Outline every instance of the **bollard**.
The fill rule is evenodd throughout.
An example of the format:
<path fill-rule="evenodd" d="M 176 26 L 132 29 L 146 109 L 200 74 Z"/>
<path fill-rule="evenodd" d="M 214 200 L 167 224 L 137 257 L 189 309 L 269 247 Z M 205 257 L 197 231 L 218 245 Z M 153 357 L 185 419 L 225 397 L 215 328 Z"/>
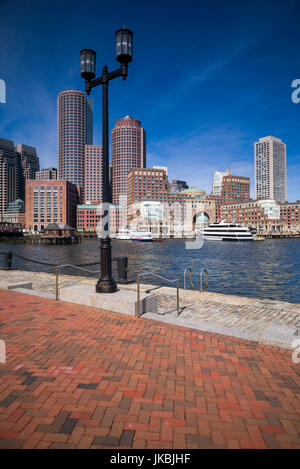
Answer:
<path fill-rule="evenodd" d="M 120 257 L 116 257 L 115 259 L 117 263 L 117 267 L 118 277 L 117 282 L 122 283 L 127 283 L 128 279 L 127 280 L 128 266 L 128 257 L 126 256 L 118 256 Z"/>
<path fill-rule="evenodd" d="M 135 281 L 134 279 L 128 280 L 128 257 L 126 256 L 118 256 L 120 257 L 116 257 L 112 260 L 116 261 L 117 265 L 117 270 L 118 274 L 117 283 L 124 284 L 126 284 L 131 283 Z"/>
<path fill-rule="evenodd" d="M 3 265 L 2 270 L 11 270 L 12 268 L 12 253 L 10 252 L 8 252 L 3 254 L 4 258 L 4 267 Z"/>

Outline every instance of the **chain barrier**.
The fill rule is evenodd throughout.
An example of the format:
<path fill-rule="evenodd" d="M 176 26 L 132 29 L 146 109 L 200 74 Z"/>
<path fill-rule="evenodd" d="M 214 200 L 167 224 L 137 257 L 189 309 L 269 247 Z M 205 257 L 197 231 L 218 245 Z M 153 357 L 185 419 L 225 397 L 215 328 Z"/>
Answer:
<path fill-rule="evenodd" d="M 50 266 L 51 267 L 55 267 L 60 266 L 60 264 L 48 263 L 43 261 L 39 261 L 32 259 L 26 257 L 19 254 L 13 253 L 12 254 L 12 255 L 26 261 L 42 265 Z M 84 263 L 82 264 L 74 265 L 74 267 L 82 267 L 91 266 L 99 264 L 99 260 L 98 262 Z M 10 253 L 8 252 L 0 252 L 0 255 L 4 255 Z"/>

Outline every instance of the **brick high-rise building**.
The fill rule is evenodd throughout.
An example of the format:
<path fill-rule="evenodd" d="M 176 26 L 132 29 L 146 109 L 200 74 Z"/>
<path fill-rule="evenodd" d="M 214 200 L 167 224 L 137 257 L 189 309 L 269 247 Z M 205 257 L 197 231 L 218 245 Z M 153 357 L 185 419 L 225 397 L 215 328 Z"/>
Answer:
<path fill-rule="evenodd" d="M 29 231 L 43 231 L 46 226 L 50 223 L 68 223 L 72 227 L 76 228 L 76 211 L 77 205 L 80 201 L 78 189 L 74 184 L 64 180 L 26 180 L 25 210 L 25 229 Z"/>
<path fill-rule="evenodd" d="M 237 201 L 242 201 L 250 199 L 250 177 L 235 176 L 230 174 L 223 176 L 222 180 L 221 193 L 222 203 L 227 203 Z"/>
<path fill-rule="evenodd" d="M 102 145 L 85 145 L 85 160 L 84 183 L 84 195 L 85 203 L 98 202 L 98 203 L 102 202 L 103 171 L 103 160 Z"/>
<path fill-rule="evenodd" d="M 87 100 L 85 93 L 81 91 L 73 90 L 66 90 L 59 94 L 57 100 L 57 152 L 58 178 L 72 182 L 73 184 L 83 186 L 84 182 L 84 166 L 85 144 L 92 143 L 92 105 L 91 100 Z"/>
<path fill-rule="evenodd" d="M 129 171 L 133 168 L 146 168 L 146 135 L 145 131 L 141 126 L 141 122 L 140 121 L 129 116 L 116 121 L 115 127 L 112 130 L 112 191 L 113 203 L 116 205 L 122 202 L 122 198 L 126 199 L 127 193 L 127 178 Z"/>
<path fill-rule="evenodd" d="M 91 145 L 93 145 L 93 99 L 91 98 L 86 98 L 86 144 Z"/>
<path fill-rule="evenodd" d="M 57 169 L 55 168 L 46 168 L 36 172 L 35 179 L 40 180 L 50 180 L 57 179 Z"/>
<path fill-rule="evenodd" d="M 273 199 L 281 202 L 285 202 L 287 197 L 286 194 L 286 145 L 278 138 L 271 136 L 266 136 L 268 137 L 261 138 L 254 145 L 255 171 L 255 199 Z"/>
<path fill-rule="evenodd" d="M 238 176 L 232 175 L 229 166 L 225 172 L 216 171 L 214 174 L 213 187 L 212 194 L 206 194 L 206 200 L 210 200 L 214 202 L 216 212 L 215 217 L 217 221 L 221 221 L 221 216 L 220 209 L 221 205 L 233 202 L 241 202 L 250 199 L 250 178 L 248 177 Z"/>

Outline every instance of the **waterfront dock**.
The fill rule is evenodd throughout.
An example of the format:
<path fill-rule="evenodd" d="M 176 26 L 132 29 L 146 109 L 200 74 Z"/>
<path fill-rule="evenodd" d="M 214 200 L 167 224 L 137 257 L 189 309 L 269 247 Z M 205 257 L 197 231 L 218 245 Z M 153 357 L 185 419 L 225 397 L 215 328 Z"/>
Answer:
<path fill-rule="evenodd" d="M 138 318 L 3 289 L 0 292 L 1 311 L 0 338 L 6 342 L 7 362 L 0 365 L 0 448 L 45 448 L 55 449 L 92 448 L 173 449 L 212 448 L 300 448 L 300 410 L 298 365 L 292 362 L 290 351 L 249 341 L 143 318 Z"/>
<path fill-rule="evenodd" d="M 40 245 L 58 245 L 77 244 L 82 241 L 82 236 L 80 235 L 68 236 L 55 236 L 35 235 L 25 235 L 24 238 L 25 242 L 29 244 Z"/>

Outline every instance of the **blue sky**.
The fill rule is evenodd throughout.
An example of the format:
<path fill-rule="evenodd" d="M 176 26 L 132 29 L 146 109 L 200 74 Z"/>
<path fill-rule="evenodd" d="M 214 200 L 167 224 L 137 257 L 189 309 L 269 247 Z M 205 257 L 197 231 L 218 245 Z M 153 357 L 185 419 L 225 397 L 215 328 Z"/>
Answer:
<path fill-rule="evenodd" d="M 0 136 L 37 147 L 42 167 L 56 166 L 56 99 L 59 92 L 66 89 L 85 89 L 79 71 L 79 49 L 88 47 L 97 51 L 97 69 L 100 74 L 104 63 L 111 69 L 118 66 L 114 53 L 114 31 L 124 24 L 134 31 L 134 56 L 127 81 L 117 80 L 110 83 L 110 127 L 114 125 L 115 120 L 128 114 L 141 120 L 147 134 L 147 165 L 168 165 L 170 178 L 186 179 L 190 185 L 210 191 L 214 170 L 225 170 L 228 165 L 234 174 L 250 176 L 253 189 L 253 143 L 260 137 L 271 135 L 281 138 L 287 144 L 288 200 L 300 199 L 300 104 L 294 104 L 291 99 L 291 82 L 300 77 L 300 43 L 299 26 L 300 2 L 296 0 L 191 1 L 165 0 L 98 1 L 88 0 L 0 0 L 0 77 L 7 82 L 7 104 L 0 104 Z M 100 88 L 95 88 L 90 96 L 94 98 L 94 143 L 100 144 Z"/>

